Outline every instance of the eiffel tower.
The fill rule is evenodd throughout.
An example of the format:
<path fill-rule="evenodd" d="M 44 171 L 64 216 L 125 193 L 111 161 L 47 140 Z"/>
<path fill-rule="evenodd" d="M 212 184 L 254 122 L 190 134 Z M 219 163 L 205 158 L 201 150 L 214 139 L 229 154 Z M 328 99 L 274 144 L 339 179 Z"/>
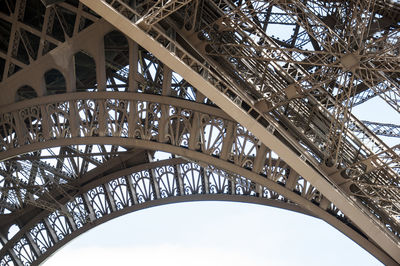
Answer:
<path fill-rule="evenodd" d="M 38 265 L 66 243 L 93 227 L 130 212 L 157 205 L 196 200 L 221 200 L 249 202 L 273 206 L 315 216 L 340 231 L 388 266 L 400 264 L 400 127 L 394 122 L 360 120 L 354 111 L 359 107 L 389 108 L 388 116 L 400 117 L 400 2 L 396 0 L 272 0 L 268 1 L 234 0 L 0 0 L 0 265 Z"/>

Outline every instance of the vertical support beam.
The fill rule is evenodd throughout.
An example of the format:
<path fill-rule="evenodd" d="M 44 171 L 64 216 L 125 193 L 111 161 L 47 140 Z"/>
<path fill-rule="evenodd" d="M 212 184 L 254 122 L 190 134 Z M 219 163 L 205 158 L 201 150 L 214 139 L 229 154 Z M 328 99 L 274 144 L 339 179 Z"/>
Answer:
<path fill-rule="evenodd" d="M 96 65 L 96 71 L 97 81 L 98 91 L 106 91 L 107 80 L 106 75 L 106 71 L 104 47 L 104 38 L 100 38 L 97 43 L 96 47 L 92 48 L 94 49 L 94 57 Z"/>
<path fill-rule="evenodd" d="M 236 130 L 236 126 L 233 122 L 229 121 L 227 121 L 225 126 L 226 130 L 225 136 L 224 137 L 222 146 L 221 151 L 220 158 L 223 160 L 229 160 L 229 158 L 228 157 L 231 151 L 234 139 L 233 140 L 234 131 Z"/>
<path fill-rule="evenodd" d="M 135 136 L 136 123 L 139 118 L 138 111 L 138 106 L 137 101 L 131 100 L 133 101 L 129 101 L 129 105 L 128 116 L 127 121 L 128 119 L 128 134 L 129 138 L 134 138 Z"/>
<path fill-rule="evenodd" d="M 68 93 L 77 91 L 76 90 L 76 82 L 75 63 L 75 59 L 74 54 L 71 53 L 71 54 L 64 55 L 67 57 L 67 61 L 63 61 L 63 65 L 61 66 L 63 70 L 63 75 L 65 76 L 66 86 L 66 90 Z"/>
<path fill-rule="evenodd" d="M 169 119 L 169 105 L 163 104 L 161 106 L 161 117 L 159 123 L 159 141 L 161 142 L 165 142 L 166 140 L 166 134 L 168 133 Z M 163 70 L 163 78 L 162 91 L 162 95 L 170 96 L 171 92 L 172 72 L 169 67 L 164 65 Z"/>
<path fill-rule="evenodd" d="M 99 100 L 98 103 L 98 114 L 99 132 L 99 136 L 105 136 L 106 134 L 106 129 L 107 125 L 106 124 L 107 120 L 106 116 L 107 114 L 106 110 L 105 101 L 101 100 Z"/>
<path fill-rule="evenodd" d="M 35 241 L 33 239 L 28 230 L 25 235 L 26 238 L 29 244 L 29 245 L 31 248 L 37 259 L 41 254 L 41 252 Z"/>
<path fill-rule="evenodd" d="M 159 184 L 156 177 L 156 173 L 155 173 L 154 169 L 148 169 L 147 171 L 149 172 L 150 178 L 152 189 L 154 193 L 155 199 L 160 199 L 161 197 L 160 191 Z M 149 159 L 150 162 L 152 159 L 150 154 L 147 154 Z"/>
<path fill-rule="evenodd" d="M 205 170 L 204 167 L 200 167 L 200 173 L 202 181 L 203 189 L 203 194 L 209 194 L 210 189 L 209 184 L 209 180 Z"/>
<path fill-rule="evenodd" d="M 172 71 L 168 66 L 164 65 L 163 68 L 163 78 L 162 91 L 162 95 L 169 96 L 171 95 L 171 91 L 172 75 Z"/>
<path fill-rule="evenodd" d="M 183 176 L 181 172 L 181 169 L 179 164 L 176 164 L 172 167 L 174 167 L 175 176 L 177 179 L 177 185 L 179 189 L 179 195 L 185 195 L 184 184 Z"/>
<path fill-rule="evenodd" d="M 16 265 L 17 266 L 24 266 L 24 264 L 22 262 L 15 253 L 15 252 L 12 248 L 8 250 L 9 253 L 13 261 Z"/>
<path fill-rule="evenodd" d="M 265 162 L 267 151 L 268 153 L 268 148 L 262 143 L 261 142 L 260 146 L 257 151 L 257 154 L 254 160 L 253 165 L 252 171 L 258 174 L 259 173 L 260 173 Z"/>
<path fill-rule="evenodd" d="M 50 224 L 50 223 L 47 217 L 43 219 L 43 221 L 45 225 L 45 227 L 53 243 L 54 246 L 59 240 L 56 233 Z"/>
<path fill-rule="evenodd" d="M 138 203 L 137 194 L 135 190 L 135 187 L 132 181 L 132 178 L 129 176 L 127 176 L 125 177 L 127 182 L 128 188 L 128 192 L 129 192 L 133 202 L 132 203 L 133 205 L 137 205 Z"/>
<path fill-rule="evenodd" d="M 252 171 L 258 174 L 261 172 L 264 165 L 266 159 L 266 155 L 269 149 L 262 143 L 261 142 L 260 146 L 257 151 L 257 154 L 254 160 L 253 165 Z M 259 185 L 256 185 L 256 192 L 258 196 L 262 196 L 263 192 L 263 187 Z"/>
<path fill-rule="evenodd" d="M 285 187 L 292 191 L 295 189 L 299 176 L 294 170 L 295 169 L 290 169 L 290 171 Z"/>
<path fill-rule="evenodd" d="M 104 186 L 105 193 L 108 201 L 110 205 L 111 211 L 113 212 L 117 211 L 117 208 L 113 197 L 112 196 L 112 192 L 111 194 L 110 188 L 108 183 L 106 183 L 102 186 Z"/>
<path fill-rule="evenodd" d="M 12 113 L 14 115 L 12 115 L 14 119 L 15 124 L 15 128 L 17 139 L 20 146 L 24 145 L 26 140 L 27 140 L 27 130 L 25 124 L 21 119 L 20 115 L 19 117 L 19 112 L 16 111 Z"/>
<path fill-rule="evenodd" d="M 64 205 L 61 206 L 61 210 L 62 212 L 60 213 L 64 213 L 64 218 L 65 217 L 67 221 L 69 226 L 70 226 L 72 232 L 77 230 L 77 229 L 74 219 L 69 215 L 65 215 L 66 214 L 70 213 L 69 212 L 66 206 Z"/>
<path fill-rule="evenodd" d="M 33 87 L 36 91 L 39 97 L 41 96 L 45 96 L 47 92 L 47 89 L 45 80 L 44 75 L 40 75 L 42 76 L 36 77 L 36 79 L 33 79 L 33 84 L 32 82 Z"/>
<path fill-rule="evenodd" d="M 79 136 L 79 124 L 80 119 L 78 119 L 78 115 L 79 115 L 77 111 L 77 107 L 75 106 L 76 102 L 74 101 L 70 101 L 69 104 L 69 111 L 70 115 L 69 119 L 70 125 L 70 129 L 72 137 L 76 137 Z"/>
<path fill-rule="evenodd" d="M 89 214 L 89 221 L 92 222 L 96 220 L 96 218 L 94 210 L 89 198 L 88 197 L 87 193 L 82 193 L 82 198 L 84 202 L 85 207 L 86 207 Z"/>
<path fill-rule="evenodd" d="M 195 112 L 192 117 L 192 121 L 191 126 L 189 143 L 188 144 L 188 148 L 192 150 L 197 150 L 199 145 L 198 145 L 200 138 L 200 130 L 201 125 L 200 120 L 200 114 L 197 112 Z"/>
<path fill-rule="evenodd" d="M 136 80 L 136 76 L 138 72 L 138 52 L 139 54 L 138 48 L 138 44 L 131 39 L 128 39 L 129 55 L 129 71 L 128 82 L 129 84 L 128 91 L 137 92 L 138 86 L 138 84 Z"/>
<path fill-rule="evenodd" d="M 296 152 L 291 149 L 268 130 L 264 125 L 260 123 L 217 88 L 206 80 L 175 54 L 171 52 L 141 29 L 131 21 L 119 13 L 104 1 L 80 0 L 82 2 L 139 44 L 143 46 L 150 52 L 173 70 L 179 74 L 193 86 L 199 90 L 223 110 L 230 114 L 232 118 L 245 127 L 257 137 L 262 142 L 274 151 L 300 175 L 305 178 L 317 189 L 330 200 L 357 226 L 395 260 L 400 264 L 400 246 L 397 240 L 387 230 L 381 222 L 380 222 L 361 205 L 354 201 L 332 182 L 328 178 L 326 173 L 321 169 L 314 169 L 308 162 L 301 159 Z M 276 121 L 270 121 L 272 124 Z"/>

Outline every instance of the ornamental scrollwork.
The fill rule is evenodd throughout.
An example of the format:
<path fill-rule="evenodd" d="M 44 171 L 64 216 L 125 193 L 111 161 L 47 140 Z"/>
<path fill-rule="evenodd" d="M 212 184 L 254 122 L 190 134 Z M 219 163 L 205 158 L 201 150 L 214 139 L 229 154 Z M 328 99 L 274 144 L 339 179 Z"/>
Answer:
<path fill-rule="evenodd" d="M 178 181 L 178 179 L 176 175 L 176 170 L 173 168 L 176 166 L 165 166 L 157 168 L 154 171 L 156 176 L 157 182 L 159 186 L 160 192 L 160 196 L 163 198 L 168 197 L 175 196 L 179 195 L 179 190 L 180 192 Z"/>
<path fill-rule="evenodd" d="M 316 190 L 314 186 L 313 186 L 307 181 L 304 178 L 300 177 L 299 178 L 296 185 L 296 190 L 305 198 L 309 200 L 311 200 L 315 202 L 320 202 L 321 198 L 321 193 L 317 190 Z"/>
<path fill-rule="evenodd" d="M 184 191 L 186 195 L 195 194 L 201 194 L 205 192 L 205 190 L 204 183 L 205 185 L 204 175 L 200 172 L 204 170 L 197 164 L 189 163 L 180 166 L 181 168 L 182 174 L 184 177 L 183 179 Z"/>
<path fill-rule="evenodd" d="M 206 171 L 206 175 L 208 179 L 209 183 L 209 187 L 210 193 L 215 194 L 221 194 L 219 193 L 226 194 L 224 193 L 229 194 L 231 193 L 231 187 L 232 183 L 231 180 L 226 177 L 224 172 L 219 170 L 212 166 L 209 166 Z"/>
<path fill-rule="evenodd" d="M 152 179 L 149 171 L 140 171 L 142 172 L 135 173 L 130 175 L 133 181 L 134 191 L 135 189 L 137 200 L 140 204 L 141 203 L 155 199 L 154 183 Z"/>
<path fill-rule="evenodd" d="M 99 134 L 98 130 L 99 114 L 99 108 L 97 102 L 97 101 L 89 99 L 85 100 L 80 100 L 76 102 L 76 107 L 77 113 L 80 119 L 79 120 L 79 135 L 83 137 L 86 137 L 95 136 Z"/>
<path fill-rule="evenodd" d="M 234 142 L 232 148 L 232 155 L 234 163 L 243 167 L 250 169 L 253 167 L 253 159 L 257 156 L 258 146 L 259 141 L 246 129 L 240 125 L 238 125 L 234 134 Z"/>
<path fill-rule="evenodd" d="M 48 216 L 48 219 L 50 223 L 50 225 L 55 232 L 58 239 L 58 240 L 62 240 L 65 236 L 69 235 L 72 231 L 71 226 L 68 222 L 67 218 L 58 211 L 55 211 Z"/>
<path fill-rule="evenodd" d="M 132 194 L 131 196 L 127 181 L 127 177 L 120 177 L 109 182 L 108 184 L 110 188 L 112 197 L 116 205 L 117 210 L 119 210 L 133 205 Z"/>
<path fill-rule="evenodd" d="M 41 253 L 45 253 L 48 249 L 54 245 L 53 241 L 44 223 L 40 222 L 29 231 L 31 235 L 33 240 L 41 251 Z"/>
<path fill-rule="evenodd" d="M 136 123 L 134 131 L 135 131 L 135 137 L 139 139 L 148 140 L 155 140 L 158 133 L 159 120 L 161 116 L 160 105 L 157 103 L 146 102 L 142 101 L 137 101 L 137 116 Z"/>
<path fill-rule="evenodd" d="M 14 246 L 13 249 L 16 255 L 21 261 L 23 264 L 28 266 L 32 264 L 32 262 L 36 260 L 37 257 L 30 246 L 28 241 L 26 237 L 22 237 Z"/>
<path fill-rule="evenodd" d="M 31 107 L 23 109 L 19 111 L 19 116 L 21 120 L 26 125 L 25 138 L 19 138 L 20 143 L 33 143 L 41 141 L 45 140 L 44 139 L 44 138 L 41 127 L 43 126 L 42 123 L 43 116 L 40 108 L 36 106 L 32 107 Z"/>
<path fill-rule="evenodd" d="M 219 156 L 221 152 L 222 148 L 223 141 L 226 135 L 225 129 L 226 125 L 223 119 L 205 114 L 202 114 L 200 119 L 201 123 L 200 140 L 201 149 L 204 153 Z"/>
<path fill-rule="evenodd" d="M 7 150 L 11 149 L 18 146 L 18 145 L 22 145 L 25 143 L 20 143 L 19 139 L 17 141 L 16 130 L 14 114 L 10 113 L 4 113 L 0 115 L 0 149 L 4 151 Z"/>
<path fill-rule="evenodd" d="M 130 105 L 131 104 L 129 101 L 123 100 L 108 99 L 106 102 L 106 113 L 107 135 L 110 136 L 115 136 L 128 137 L 128 120 Z"/>
<path fill-rule="evenodd" d="M 0 260 L 0 266 L 14 266 L 14 263 L 10 255 L 8 254 L 7 254 L 1 259 Z"/>
<path fill-rule="evenodd" d="M 103 186 L 99 186 L 97 187 L 92 189 L 87 192 L 89 193 L 87 193 L 89 197 L 91 206 L 93 206 L 93 209 L 97 219 L 98 218 L 99 218 L 110 213 L 111 213 L 111 211 L 108 200 L 107 200 L 104 188 Z"/>
<path fill-rule="evenodd" d="M 172 107 L 172 106 L 166 110 L 170 113 L 167 121 L 167 125 L 160 124 L 160 126 L 167 126 L 167 132 L 166 137 L 169 143 L 176 146 L 188 147 L 190 137 L 190 133 L 191 125 L 190 121 L 192 118 L 192 112 L 189 110 L 180 108 Z"/>
<path fill-rule="evenodd" d="M 77 228 L 81 228 L 83 225 L 89 221 L 89 214 L 86 208 L 82 197 L 78 196 L 71 201 L 66 204 L 67 209 L 70 214 L 72 215 L 74 223 Z"/>
<path fill-rule="evenodd" d="M 70 127 L 71 123 L 70 118 L 71 102 L 60 102 L 55 104 L 49 104 L 46 106 L 47 116 L 50 121 L 50 137 L 54 139 L 61 138 L 70 137 L 71 132 Z"/>

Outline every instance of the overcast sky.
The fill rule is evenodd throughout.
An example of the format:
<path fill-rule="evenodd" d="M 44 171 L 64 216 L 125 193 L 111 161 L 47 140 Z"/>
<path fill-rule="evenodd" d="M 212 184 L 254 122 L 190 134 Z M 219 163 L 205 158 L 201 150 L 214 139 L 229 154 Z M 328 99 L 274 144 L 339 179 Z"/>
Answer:
<path fill-rule="evenodd" d="M 161 206 L 143 210 L 123 216 L 97 227 L 77 238 L 45 262 L 45 266 L 82 265 L 162 265 L 166 266 L 195 265 L 228 265 L 232 266 L 241 265 L 344 265 L 381 265 L 377 260 L 345 236 L 321 220 L 300 214 L 280 209 L 252 204 L 220 202 L 190 202 Z"/>
<path fill-rule="evenodd" d="M 129 214 L 106 223 L 84 234 L 71 242 L 45 262 L 44 266 L 85 265 L 161 265 L 165 266 L 196 265 L 228 265 L 232 266 L 241 265 L 325 265 L 383 265 L 351 240 L 321 220 L 289 211 L 263 206 L 239 203 L 213 202 L 192 202 L 156 207 Z M 354 114 L 361 120 L 397 123 L 400 116 L 378 97 L 376 97 L 365 104 L 353 108 Z M 399 138 L 382 138 L 390 147 L 399 144 Z"/>
<path fill-rule="evenodd" d="M 44 266 L 85 265 L 161 265 L 165 266 L 196 265 L 228 265 L 232 266 L 247 265 L 257 266 L 262 265 L 363 265 L 383 265 L 351 240 L 321 220 L 289 211 L 263 206 L 239 203 L 213 202 L 192 202 L 161 206 L 135 212 L 113 220 L 95 228 L 74 240 L 45 262 Z M 360 120 L 378 121 L 392 123 L 398 120 L 398 115 L 377 96 L 366 104 L 353 108 L 354 112 Z M 383 138 L 390 147 L 399 143 L 399 138 Z"/>

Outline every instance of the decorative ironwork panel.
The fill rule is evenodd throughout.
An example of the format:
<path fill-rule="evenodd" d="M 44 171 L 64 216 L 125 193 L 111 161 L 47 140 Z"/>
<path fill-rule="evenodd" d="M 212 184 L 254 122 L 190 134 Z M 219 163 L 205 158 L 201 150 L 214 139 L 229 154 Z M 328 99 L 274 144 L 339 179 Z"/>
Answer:
<path fill-rule="evenodd" d="M 52 228 L 55 232 L 59 240 L 61 240 L 72 232 L 71 227 L 68 222 L 67 218 L 63 215 L 61 215 L 59 211 L 55 211 L 48 216 L 48 219 Z"/>
<path fill-rule="evenodd" d="M 48 248 L 52 247 L 54 244 L 48 231 L 44 223 L 39 223 L 29 231 L 34 241 L 39 248 L 42 254 L 46 252 Z"/>
<path fill-rule="evenodd" d="M 0 107 L 0 173 L 0 215 L 19 213 L 20 232 L 6 241 L 0 252 L 0 265 L 31 265 L 88 228 L 122 213 L 158 202 L 210 197 L 219 195 L 237 197 L 245 201 L 250 199 L 303 208 L 332 224 L 389 261 L 397 256 L 380 247 L 373 234 L 359 229 L 365 223 L 354 224 L 334 205 L 346 201 L 340 208 L 350 216 L 345 206 L 358 206 L 360 215 L 392 243 L 397 243 L 400 237 L 399 144 L 391 148 L 367 128 L 372 122 L 359 121 L 353 113 L 353 107 L 377 96 L 399 114 L 399 36 L 400 4 L 383 1 L 216 1 L 159 1 L 154 5 L 122 0 L 62 1 L 46 8 L 39 0 L 14 0 L 15 4 L 2 10 L 3 45 L 0 49 L 0 85 L 7 92 Z M 144 37 L 151 37 L 143 47 L 111 26 L 111 14 L 129 26 L 140 27 Z M 275 153 L 263 137 L 269 133 L 299 161 Z M 327 182 L 328 190 L 306 180 L 308 176 L 293 161 L 317 173 L 320 182 Z M 172 152 L 170 164 L 154 160 L 154 151 Z M 103 5 L 104 18 L 100 20 L 83 2 L 92 8 Z M 263 130 L 248 131 L 254 126 L 238 116 L 239 111 Z M 332 203 L 316 187 L 328 195 L 335 194 L 340 200 Z M 167 54 L 176 67 L 154 50 L 152 46 Z M 192 86 L 197 80 L 201 78 L 206 89 Z M 212 98 L 226 113 L 221 110 L 207 97 Z M 72 45 L 60 45 L 67 40 Z M 178 74 L 179 66 L 186 70 Z"/>
<path fill-rule="evenodd" d="M 13 249 L 16 254 L 17 257 L 21 260 L 24 265 L 31 265 L 32 263 L 36 258 L 36 256 L 33 251 L 31 247 L 28 242 L 28 240 L 24 237 L 25 238 L 21 238 L 21 240 L 17 242 Z"/>
<path fill-rule="evenodd" d="M 103 186 L 99 186 L 87 192 L 87 193 L 89 197 L 91 205 L 92 205 L 97 219 L 98 218 L 99 218 L 110 213 L 111 211 L 107 197 L 104 189 Z"/>
<path fill-rule="evenodd" d="M 152 179 L 149 171 L 143 171 L 136 173 L 132 174 L 129 178 L 131 178 L 134 187 L 133 187 L 136 193 L 136 197 L 137 197 L 139 203 L 141 203 L 152 200 L 155 198 L 155 194 L 154 190 L 153 181 Z"/>
<path fill-rule="evenodd" d="M 127 180 L 127 177 L 121 177 L 111 181 L 108 183 L 111 189 L 111 193 L 114 201 L 118 210 L 128 207 L 133 205 L 133 201 L 132 196 L 129 191 Z"/>
<path fill-rule="evenodd" d="M 156 178 L 160 191 L 160 195 L 162 198 L 176 196 L 180 195 L 179 183 L 178 178 L 182 178 L 177 176 L 180 174 L 176 172 L 176 168 L 173 166 L 162 166 L 164 167 L 156 168 L 155 171 Z"/>
<path fill-rule="evenodd" d="M 183 177 L 183 181 L 184 191 L 185 195 L 194 194 L 201 194 L 205 192 L 204 182 L 205 182 L 204 176 L 203 172 L 201 168 L 198 164 L 191 163 L 187 163 L 180 166 L 180 171 Z"/>

